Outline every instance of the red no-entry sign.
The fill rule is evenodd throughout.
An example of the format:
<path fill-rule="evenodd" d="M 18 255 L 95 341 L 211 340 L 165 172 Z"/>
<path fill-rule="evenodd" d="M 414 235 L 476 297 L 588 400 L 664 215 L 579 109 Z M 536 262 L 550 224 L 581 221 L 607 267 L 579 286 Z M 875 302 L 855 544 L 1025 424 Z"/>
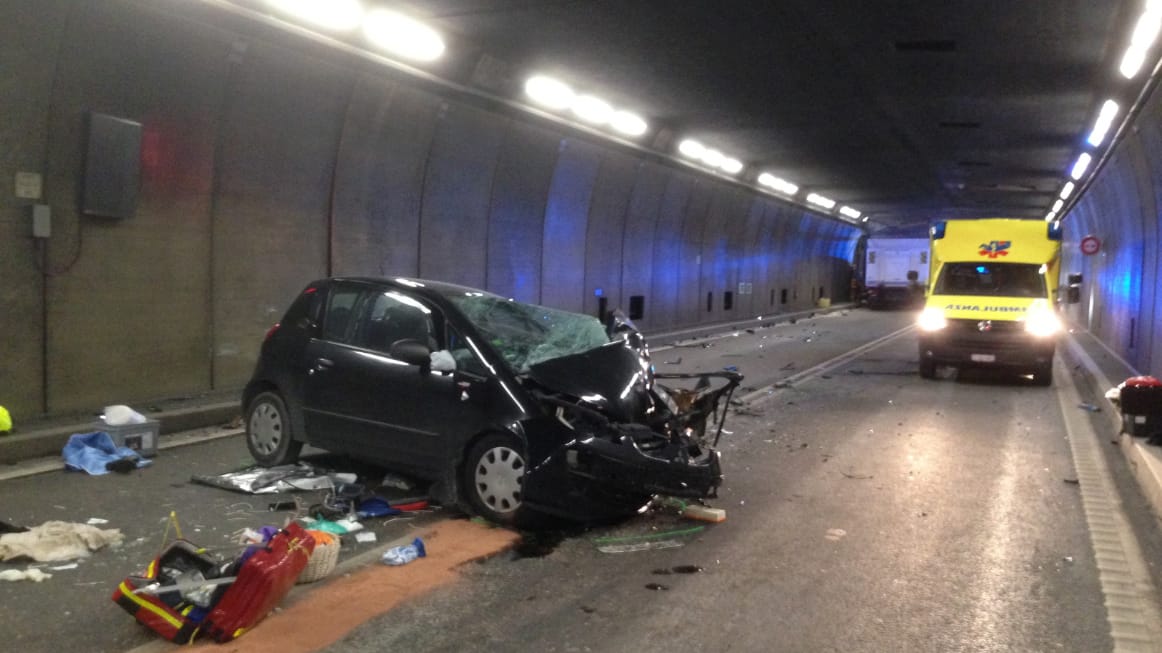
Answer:
<path fill-rule="evenodd" d="M 1100 251 L 1101 245 L 1100 239 L 1092 235 L 1086 235 L 1080 242 L 1080 249 L 1083 254 L 1088 255 L 1093 255 Z"/>

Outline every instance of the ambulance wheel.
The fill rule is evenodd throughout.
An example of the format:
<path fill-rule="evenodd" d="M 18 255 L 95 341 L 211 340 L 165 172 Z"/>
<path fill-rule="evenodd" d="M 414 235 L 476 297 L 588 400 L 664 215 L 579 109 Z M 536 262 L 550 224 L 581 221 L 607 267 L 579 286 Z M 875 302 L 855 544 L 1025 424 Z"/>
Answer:
<path fill-rule="evenodd" d="M 1052 362 L 1044 364 L 1037 367 L 1033 374 L 1033 379 L 1034 385 L 1044 387 L 1050 386 L 1052 382 L 1053 372 Z"/>
<path fill-rule="evenodd" d="M 936 376 L 936 362 L 930 359 L 921 358 L 919 365 L 919 375 L 925 379 L 934 379 Z"/>
<path fill-rule="evenodd" d="M 506 525 L 513 524 L 517 519 L 523 505 L 523 486 L 526 470 L 526 457 L 523 444 L 513 435 L 496 433 L 485 436 L 476 442 L 469 450 L 464 463 L 463 484 L 465 498 L 473 511 L 491 521 Z"/>
<path fill-rule="evenodd" d="M 246 440 L 249 451 L 256 462 L 263 466 L 269 467 L 292 463 L 298 459 L 303 443 L 294 439 L 289 416 L 285 403 L 276 392 L 268 391 L 259 394 L 251 401 L 247 409 L 246 426 Z"/>

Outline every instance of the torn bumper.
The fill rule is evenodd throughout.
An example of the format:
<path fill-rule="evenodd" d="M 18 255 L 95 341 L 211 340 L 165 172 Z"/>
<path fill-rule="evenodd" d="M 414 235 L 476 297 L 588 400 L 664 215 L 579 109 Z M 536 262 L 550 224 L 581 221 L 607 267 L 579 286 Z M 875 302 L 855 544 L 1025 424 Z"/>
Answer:
<path fill-rule="evenodd" d="M 609 425 L 620 433 L 615 437 L 587 435 L 568 441 L 528 470 L 524 483 L 524 500 L 541 510 L 577 519 L 594 519 L 622 515 L 635 511 L 655 493 L 686 498 L 713 498 L 722 479 L 718 451 L 690 444 L 680 445 L 669 443 L 664 437 L 641 425 Z"/>
<path fill-rule="evenodd" d="M 658 494 L 690 498 L 706 498 L 716 496 L 716 490 L 722 479 L 718 452 L 692 443 L 677 444 L 668 442 L 661 436 L 645 429 L 626 429 L 641 432 L 623 435 L 616 441 L 595 437 L 575 443 L 567 450 L 566 457 L 570 474 L 603 485 L 606 491 L 640 496 Z"/>

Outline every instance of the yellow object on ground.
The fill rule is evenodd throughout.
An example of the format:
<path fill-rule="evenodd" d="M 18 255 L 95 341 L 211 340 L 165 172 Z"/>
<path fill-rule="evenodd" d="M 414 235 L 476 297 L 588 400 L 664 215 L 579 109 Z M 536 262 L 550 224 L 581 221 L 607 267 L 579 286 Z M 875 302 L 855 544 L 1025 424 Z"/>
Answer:
<path fill-rule="evenodd" d="M 12 430 L 12 421 L 9 412 L 2 406 L 0 406 L 0 434 L 7 433 Z"/>

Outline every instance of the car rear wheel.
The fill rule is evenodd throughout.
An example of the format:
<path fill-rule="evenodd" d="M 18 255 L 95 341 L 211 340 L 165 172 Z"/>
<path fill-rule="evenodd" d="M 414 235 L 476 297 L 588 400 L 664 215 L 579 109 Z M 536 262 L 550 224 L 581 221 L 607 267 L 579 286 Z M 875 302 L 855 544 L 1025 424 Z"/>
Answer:
<path fill-rule="evenodd" d="M 252 456 L 261 466 L 275 466 L 296 462 L 303 444 L 293 438 L 288 411 L 283 400 L 277 393 L 268 391 L 259 394 L 249 403 L 246 422 L 246 438 L 248 448 Z"/>
<path fill-rule="evenodd" d="M 522 491 L 526 467 L 524 448 L 516 437 L 505 434 L 494 434 L 477 441 L 469 451 L 465 461 L 463 485 L 467 501 L 473 510 L 489 520 L 503 524 L 511 524 L 515 522 L 523 505 Z"/>

